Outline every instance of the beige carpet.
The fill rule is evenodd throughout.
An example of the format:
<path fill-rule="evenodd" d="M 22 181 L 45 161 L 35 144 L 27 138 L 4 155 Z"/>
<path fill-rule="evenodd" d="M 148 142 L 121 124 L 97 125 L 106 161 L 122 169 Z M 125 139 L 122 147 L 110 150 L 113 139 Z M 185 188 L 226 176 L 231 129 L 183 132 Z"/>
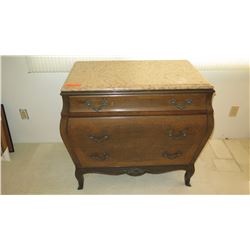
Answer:
<path fill-rule="evenodd" d="M 74 176 L 74 166 L 63 144 L 59 143 L 43 144 L 15 144 L 15 153 L 11 153 L 11 162 L 2 162 L 2 194 L 249 194 L 249 140 L 245 139 L 239 140 L 210 140 L 199 157 L 195 165 L 196 171 L 191 180 L 192 187 L 185 187 L 183 178 L 184 176 L 184 171 L 179 171 L 156 175 L 148 174 L 137 177 L 133 177 L 125 175 L 113 176 L 98 174 L 85 174 L 85 186 L 83 190 L 77 190 L 77 182 Z"/>

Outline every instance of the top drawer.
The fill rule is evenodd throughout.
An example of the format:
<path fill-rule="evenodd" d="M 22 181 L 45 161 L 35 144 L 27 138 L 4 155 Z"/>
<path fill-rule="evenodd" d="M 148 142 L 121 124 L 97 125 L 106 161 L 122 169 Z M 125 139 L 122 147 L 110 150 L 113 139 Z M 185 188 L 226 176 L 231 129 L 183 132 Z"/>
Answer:
<path fill-rule="evenodd" d="M 69 96 L 69 112 L 89 112 L 93 113 L 116 112 L 125 112 L 148 111 L 174 111 L 197 110 L 206 110 L 206 93 L 192 93 L 188 94 L 170 94 L 148 95 L 112 95 L 92 96 Z"/>

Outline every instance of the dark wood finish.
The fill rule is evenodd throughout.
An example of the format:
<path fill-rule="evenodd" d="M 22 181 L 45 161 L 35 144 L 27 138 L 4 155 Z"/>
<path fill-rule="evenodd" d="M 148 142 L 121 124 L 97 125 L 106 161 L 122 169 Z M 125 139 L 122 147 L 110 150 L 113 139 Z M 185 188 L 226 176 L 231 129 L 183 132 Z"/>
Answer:
<path fill-rule="evenodd" d="M 83 146 L 94 147 L 98 146 L 102 147 L 111 144 L 117 146 L 121 140 L 126 147 L 133 143 L 147 144 L 146 146 L 155 144 L 164 146 L 168 142 L 179 144 L 186 144 L 195 143 L 199 141 L 206 131 L 207 117 L 206 115 L 200 115 L 192 116 L 192 119 L 186 115 L 179 116 L 173 115 L 167 116 L 135 116 L 103 117 L 69 118 L 68 121 L 69 135 L 75 147 L 76 146 Z"/>
<path fill-rule="evenodd" d="M 9 153 L 10 152 L 14 152 L 14 147 L 11 136 L 9 128 L 5 111 L 4 106 L 5 105 L 1 104 L 1 137 L 1 145 L 2 151 L 3 153 L 8 146 Z"/>
<path fill-rule="evenodd" d="M 68 134 L 72 142 L 72 149 L 77 156 L 81 166 L 88 167 L 111 166 L 125 166 L 136 165 L 140 166 L 174 164 L 172 165 L 184 164 L 192 160 L 193 155 L 198 148 L 200 138 L 204 137 L 206 132 L 207 115 L 198 115 L 190 119 L 190 116 L 182 116 L 142 116 L 118 117 L 106 118 L 102 117 L 94 118 L 68 118 L 68 126 L 69 130 Z M 182 131 L 186 136 L 179 136 Z"/>
<path fill-rule="evenodd" d="M 81 91 L 71 92 L 62 92 L 63 105 L 60 129 L 62 138 L 71 157 L 76 167 L 75 175 L 78 181 L 79 189 L 83 189 L 83 175 L 87 173 L 126 174 L 133 176 L 138 176 L 147 173 L 162 173 L 177 170 L 186 170 L 184 178 L 185 185 L 190 186 L 190 180 L 194 172 L 194 163 L 211 134 L 214 124 L 211 101 L 214 89 L 189 90 L 126 91 L 112 92 L 103 91 L 95 92 L 85 92 Z"/>
<path fill-rule="evenodd" d="M 3 122 L 1 119 L 1 155 L 5 152 L 8 147 L 8 143 L 6 137 L 6 135 L 4 129 Z"/>
<path fill-rule="evenodd" d="M 84 175 L 83 177 L 84 172 L 83 169 L 77 168 L 75 170 L 75 176 L 78 182 L 78 190 L 83 189 L 84 181 Z"/>
<path fill-rule="evenodd" d="M 185 94 L 182 93 L 178 94 L 174 94 L 168 93 L 170 94 L 146 95 L 115 95 L 111 96 L 107 95 L 99 96 L 94 95 L 88 96 L 69 96 L 69 102 L 70 106 L 69 111 L 72 113 L 89 113 L 95 112 L 95 116 L 99 113 L 102 113 L 97 115 L 103 115 L 108 112 L 117 112 L 152 111 L 171 111 L 194 110 L 206 110 L 206 94 L 195 94 L 197 93 Z"/>
<path fill-rule="evenodd" d="M 187 186 L 191 186 L 190 181 L 191 177 L 192 177 L 195 171 L 194 164 L 190 164 L 187 168 L 184 178 L 186 187 Z"/>

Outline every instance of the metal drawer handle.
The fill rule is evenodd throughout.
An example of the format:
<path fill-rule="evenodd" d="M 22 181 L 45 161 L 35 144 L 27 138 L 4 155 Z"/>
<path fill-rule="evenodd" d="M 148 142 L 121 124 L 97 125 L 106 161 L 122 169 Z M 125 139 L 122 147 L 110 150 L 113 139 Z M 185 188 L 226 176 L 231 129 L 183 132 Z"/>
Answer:
<path fill-rule="evenodd" d="M 176 99 L 172 98 L 174 99 L 169 100 L 169 104 L 174 106 L 178 109 L 181 110 L 185 109 L 187 105 L 191 105 L 192 103 L 192 99 L 187 99 L 183 102 L 179 103 L 177 103 Z"/>
<path fill-rule="evenodd" d="M 100 143 L 104 141 L 109 139 L 109 136 L 108 135 L 98 136 L 91 135 L 89 136 L 88 137 L 88 138 L 96 142 L 96 143 Z"/>
<path fill-rule="evenodd" d="M 97 154 L 99 153 L 94 153 L 90 155 L 90 158 L 93 160 L 103 161 L 108 159 L 110 157 L 108 153 L 104 152 L 106 153 Z"/>
<path fill-rule="evenodd" d="M 104 99 L 103 98 L 99 106 L 95 107 L 95 105 L 94 107 L 91 100 L 87 100 L 85 101 L 85 105 L 89 108 L 95 111 L 95 112 L 99 112 L 101 110 L 105 107 L 109 105 L 108 100 Z"/>
<path fill-rule="evenodd" d="M 173 133 L 175 132 L 171 129 L 170 129 L 166 132 L 168 133 L 168 137 L 170 137 L 170 138 L 179 140 L 180 139 L 184 139 L 187 135 L 187 129 L 182 130 L 176 133 Z"/>
<path fill-rule="evenodd" d="M 172 159 L 170 160 L 175 159 L 181 156 L 182 154 L 182 153 L 179 149 L 177 152 L 173 153 L 169 153 L 166 151 L 162 153 L 162 156 L 165 158 Z"/>

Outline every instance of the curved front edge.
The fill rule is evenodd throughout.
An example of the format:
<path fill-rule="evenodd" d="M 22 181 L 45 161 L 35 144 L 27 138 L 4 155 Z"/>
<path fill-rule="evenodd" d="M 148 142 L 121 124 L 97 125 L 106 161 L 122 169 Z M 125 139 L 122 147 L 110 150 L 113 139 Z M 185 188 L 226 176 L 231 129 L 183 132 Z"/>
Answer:
<path fill-rule="evenodd" d="M 207 124 L 205 136 L 203 138 L 199 146 L 198 147 L 197 151 L 196 151 L 190 164 L 194 164 L 196 160 L 201 152 L 205 145 L 208 141 L 211 135 L 214 128 L 214 114 L 212 104 L 212 98 L 215 91 L 212 88 L 211 92 L 207 93 Z"/>
<path fill-rule="evenodd" d="M 80 164 L 76 156 L 70 146 L 70 141 L 68 135 L 68 116 L 64 114 L 67 114 L 69 109 L 68 98 L 67 96 L 62 96 L 63 98 L 63 106 L 61 114 L 60 127 L 60 134 L 63 141 L 66 147 L 68 152 L 70 155 L 72 160 L 75 165 L 76 168 L 79 168 L 80 166 Z"/>

